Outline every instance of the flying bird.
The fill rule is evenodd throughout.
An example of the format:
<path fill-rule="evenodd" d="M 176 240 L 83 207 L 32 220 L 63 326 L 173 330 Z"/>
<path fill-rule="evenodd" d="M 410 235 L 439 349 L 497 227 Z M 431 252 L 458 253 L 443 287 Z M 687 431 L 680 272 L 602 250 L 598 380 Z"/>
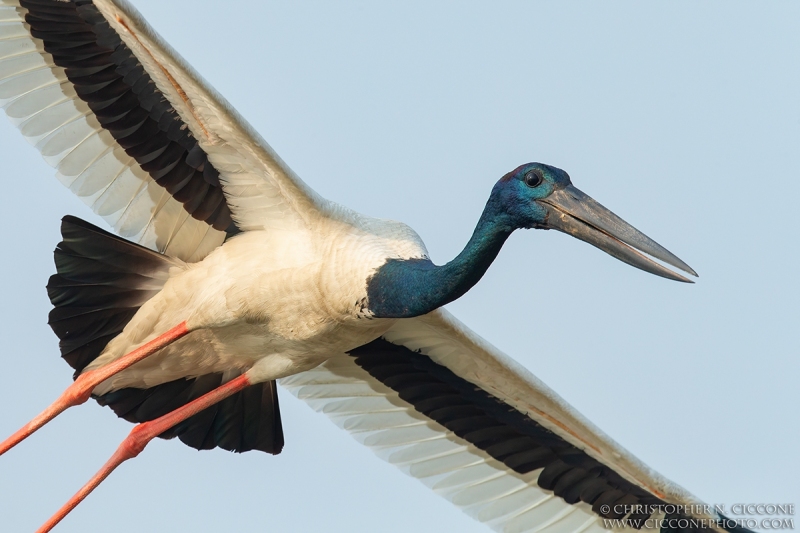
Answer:
<path fill-rule="evenodd" d="M 541 163 L 523 163 L 495 183 L 469 242 L 457 257 L 442 266 L 433 264 L 419 236 L 403 223 L 369 218 L 320 197 L 297 177 L 258 134 L 164 42 L 126 1 L 0 0 L 0 97 L 7 115 L 58 172 L 58 179 L 108 222 L 114 234 L 72 216 L 64 217 L 48 291 L 53 307 L 49 321 L 60 342 L 62 357 L 75 369 L 74 382 L 50 407 L 0 445 L 3 454 L 64 410 L 93 398 L 136 426 L 103 468 L 39 530 L 48 532 L 122 462 L 139 454 L 153 437 L 176 438 L 192 448 L 280 453 L 284 444 L 276 381 L 386 458 L 426 484 L 476 519 L 502 531 L 598 531 L 609 527 L 607 520 L 628 518 L 628 525 L 684 531 L 738 528 L 687 492 L 651 470 L 592 425 L 532 375 L 440 308 L 465 294 L 485 273 L 511 233 L 518 229 L 554 229 L 584 241 L 639 269 L 676 281 L 691 281 L 673 269 L 696 275 L 688 265 L 575 187 L 566 171 Z"/>

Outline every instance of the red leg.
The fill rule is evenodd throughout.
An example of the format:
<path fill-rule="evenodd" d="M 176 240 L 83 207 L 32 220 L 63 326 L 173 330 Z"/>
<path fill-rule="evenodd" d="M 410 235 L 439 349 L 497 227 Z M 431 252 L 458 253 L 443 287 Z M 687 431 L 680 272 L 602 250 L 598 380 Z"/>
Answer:
<path fill-rule="evenodd" d="M 56 525 L 93 490 L 118 466 L 126 460 L 137 456 L 151 440 L 180 422 L 208 407 L 245 388 L 251 384 L 246 373 L 238 377 L 183 406 L 157 419 L 137 425 L 112 456 L 87 484 L 82 487 L 72 498 L 37 531 L 37 533 L 47 533 Z"/>
<path fill-rule="evenodd" d="M 189 333 L 186 323 L 182 323 L 156 338 L 116 360 L 102 367 L 82 373 L 64 392 L 55 402 L 6 440 L 0 443 L 0 456 L 23 440 L 68 408 L 81 404 L 88 400 L 93 389 L 108 378 L 142 360 Z"/>

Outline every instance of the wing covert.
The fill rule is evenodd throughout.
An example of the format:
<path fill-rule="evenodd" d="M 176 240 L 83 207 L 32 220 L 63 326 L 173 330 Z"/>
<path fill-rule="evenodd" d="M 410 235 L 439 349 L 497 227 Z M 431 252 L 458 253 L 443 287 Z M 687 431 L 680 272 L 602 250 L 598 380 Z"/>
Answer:
<path fill-rule="evenodd" d="M 721 517 L 709 512 L 675 513 L 670 505 L 692 510 L 703 509 L 700 500 L 652 471 L 588 422 L 536 378 L 461 325 L 444 310 L 421 317 L 399 321 L 380 339 L 334 358 L 314 370 L 282 380 L 281 384 L 346 430 L 380 456 L 421 481 L 474 518 L 500 531 L 524 531 L 581 532 L 625 527 L 605 520 L 626 518 L 648 527 L 647 519 L 700 518 L 679 531 L 722 530 L 717 524 Z M 617 513 L 613 509 L 634 509 L 639 506 L 639 512 Z"/>
<path fill-rule="evenodd" d="M 135 10 L 126 3 L 92 0 L 0 0 L 0 101 L 10 119 L 51 165 L 58 169 L 58 178 L 122 235 L 151 248 L 190 262 L 200 260 L 232 233 L 242 230 L 294 226 L 313 214 L 323 202 L 295 176 L 249 125 L 159 38 Z"/>
<path fill-rule="evenodd" d="M 208 156 L 209 160 L 220 173 L 220 177 L 233 218 L 239 228 L 243 230 L 292 227 L 305 222 L 326 209 L 326 203 L 298 177 L 290 169 L 263 139 L 233 108 L 229 103 L 212 88 L 152 29 L 135 9 L 125 0 L 95 0 L 95 4 L 126 45 L 132 50 L 161 91 L 174 107 L 198 141 L 200 147 Z"/>

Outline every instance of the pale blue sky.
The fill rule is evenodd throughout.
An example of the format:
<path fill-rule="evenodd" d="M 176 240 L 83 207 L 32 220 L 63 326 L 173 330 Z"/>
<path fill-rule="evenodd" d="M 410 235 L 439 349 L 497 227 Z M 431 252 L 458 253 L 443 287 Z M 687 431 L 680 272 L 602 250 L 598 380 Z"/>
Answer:
<path fill-rule="evenodd" d="M 709 503 L 800 503 L 798 313 L 800 150 L 800 4 L 793 2 L 381 2 L 134 1 L 153 26 L 260 131 L 288 164 L 320 194 L 370 215 L 403 220 L 420 232 L 436 262 L 448 261 L 468 239 L 493 183 L 508 170 L 532 160 L 567 169 L 576 185 L 688 262 L 701 276 L 696 286 L 686 286 L 642 273 L 585 244 L 555 232 L 529 231 L 514 235 L 479 286 L 448 308 L 476 331 L 530 369 L 612 437 L 658 471 Z M 259 453 L 197 452 L 177 442 L 155 441 L 136 459 L 120 467 L 57 531 L 112 530 L 116 533 L 150 531 L 484 531 L 482 527 L 416 481 L 394 469 L 295 398 L 281 394 L 287 447 L 277 458 Z M 0 438 L 13 431 L 57 396 L 70 381 L 71 370 L 58 356 L 57 341 L 45 322 L 50 307 L 45 291 L 61 216 L 69 213 L 103 224 L 53 177 L 54 172 L 6 121 L 0 124 L 0 169 L 6 189 L 0 219 L 6 230 L 1 275 L 4 287 Z M 32 531 L 54 511 L 105 461 L 132 426 L 91 402 L 64 415 L 0 460 L 0 531 Z"/>

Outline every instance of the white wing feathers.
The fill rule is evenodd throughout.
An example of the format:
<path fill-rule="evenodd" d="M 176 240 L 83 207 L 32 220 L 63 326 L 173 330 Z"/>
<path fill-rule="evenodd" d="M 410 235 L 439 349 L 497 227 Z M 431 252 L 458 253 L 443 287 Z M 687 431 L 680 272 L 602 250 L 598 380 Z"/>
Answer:
<path fill-rule="evenodd" d="M 524 367 L 473 332 L 443 308 L 421 317 L 400 321 L 384 336 L 387 340 L 419 351 L 466 380 L 474 383 L 523 413 L 596 459 L 609 466 L 625 478 L 661 498 L 673 503 L 701 503 L 684 489 L 661 476 L 635 457 L 577 412 L 565 401 Z"/>
<path fill-rule="evenodd" d="M 48 163 L 58 169 L 58 178 L 123 236 L 156 250 L 187 261 L 198 261 L 223 242 L 226 234 L 193 217 L 128 154 L 99 123 L 85 102 L 78 97 L 65 72 L 44 49 L 41 40 L 33 38 L 25 19 L 26 9 L 19 7 L 19 0 L 0 0 L 0 101 L 10 119 L 40 152 Z M 309 218 L 330 208 L 286 166 L 259 135 L 154 32 L 135 9 L 125 2 L 98 0 L 94 4 L 138 61 L 190 130 L 216 169 L 233 219 L 241 230 L 296 226 L 310 222 Z"/>
<path fill-rule="evenodd" d="M 50 55 L 44 52 L 40 40 L 32 39 L 24 19 L 26 10 L 18 6 L 17 0 L 0 0 L 0 100 L 9 118 L 19 129 L 26 139 L 38 149 L 48 164 L 58 169 L 57 177 L 115 229 L 119 234 L 149 247 L 188 261 L 198 261 L 223 241 L 225 234 L 212 229 L 206 223 L 194 219 L 128 155 L 99 124 L 86 104 L 78 98 L 63 69 L 54 64 Z"/>
<path fill-rule="evenodd" d="M 570 504 L 536 484 L 542 468 L 521 475 L 436 422 L 418 412 L 395 392 L 355 363 L 352 356 L 337 356 L 312 371 L 281 380 L 281 384 L 316 410 L 322 412 L 385 460 L 421 481 L 473 517 L 499 531 L 530 531 L 567 532 L 596 531 L 610 526 L 586 503 Z M 503 401 L 610 468 L 627 480 L 668 503 L 699 509 L 701 502 L 682 488 L 661 477 L 596 428 L 529 372 L 472 332 L 445 311 L 439 310 L 425 316 L 399 321 L 383 336 L 386 340 L 418 352 Z M 695 517 L 714 520 L 719 517 L 699 514 Z"/>
<path fill-rule="evenodd" d="M 323 413 L 382 458 L 414 477 L 476 519 L 499 531 L 531 531 L 539 525 L 539 531 L 556 532 L 602 531 L 602 520 L 585 504 L 571 505 L 536 486 L 539 470 L 523 475 L 518 474 L 434 422 L 419 414 L 393 391 L 383 385 L 354 363 L 352 357 L 338 355 L 316 369 L 280 380 L 282 385 L 317 411 Z"/>
<path fill-rule="evenodd" d="M 142 63 L 159 88 L 187 124 L 211 162 L 219 171 L 226 198 L 236 223 L 243 230 L 290 227 L 316 214 L 325 203 L 293 173 L 253 128 L 166 43 L 154 32 L 135 9 L 125 1 L 96 0 L 94 3 L 127 45 Z"/>

